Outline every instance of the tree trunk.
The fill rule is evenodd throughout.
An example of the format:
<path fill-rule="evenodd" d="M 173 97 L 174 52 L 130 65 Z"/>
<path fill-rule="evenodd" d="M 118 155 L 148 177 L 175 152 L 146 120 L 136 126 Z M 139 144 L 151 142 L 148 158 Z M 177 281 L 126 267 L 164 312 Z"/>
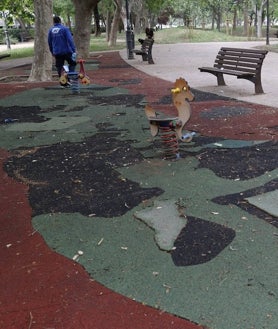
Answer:
<path fill-rule="evenodd" d="M 246 36 L 248 35 L 249 25 L 248 7 L 248 1 L 245 1 L 244 4 L 243 12 L 244 18 L 244 35 Z"/>
<path fill-rule="evenodd" d="M 140 19 L 139 15 L 136 15 L 134 19 L 134 23 L 133 21 L 134 25 L 133 27 L 134 29 L 134 33 L 137 34 L 141 33 L 143 29 L 141 27 L 140 23 Z M 144 26 L 146 25 L 144 22 Z"/>
<path fill-rule="evenodd" d="M 101 35 L 100 19 L 99 11 L 98 9 L 98 5 L 96 5 L 94 9 L 94 13 L 95 27 L 95 31 L 94 35 L 97 37 Z"/>
<path fill-rule="evenodd" d="M 212 13 L 212 18 L 211 29 L 214 30 L 215 28 L 215 16 L 214 9 Z"/>
<path fill-rule="evenodd" d="M 74 38 L 77 50 L 78 56 L 84 59 L 89 57 L 90 49 L 91 25 L 93 14 L 94 9 L 97 4 L 98 0 L 72 0 L 75 8 L 75 21 Z"/>
<path fill-rule="evenodd" d="M 218 9 L 216 15 L 216 19 L 217 29 L 220 33 L 221 29 L 222 15 L 222 14 L 220 10 Z"/>
<path fill-rule="evenodd" d="M 106 23 L 106 41 L 109 42 L 109 38 L 111 31 L 111 19 L 112 15 L 108 9 L 107 13 L 106 18 L 107 16 Z"/>
<path fill-rule="evenodd" d="M 262 36 L 262 16 L 263 6 L 261 6 L 258 8 L 257 15 L 257 38 L 261 38 Z"/>
<path fill-rule="evenodd" d="M 30 75 L 28 81 L 52 81 L 52 56 L 49 50 L 48 46 L 47 37 L 49 28 L 53 25 L 52 17 L 53 9 L 52 4 L 52 0 L 34 0 L 35 24 L 34 54 L 34 58 L 32 66 Z"/>
<path fill-rule="evenodd" d="M 156 21 L 153 25 L 150 24 L 148 18 L 148 12 L 146 8 L 145 1 L 137 0 L 129 0 L 130 21 L 132 30 L 135 30 L 135 24 L 139 24 L 139 29 L 140 33 L 145 30 L 146 27 L 154 27 L 157 23 L 157 15 L 154 16 Z"/>
<path fill-rule="evenodd" d="M 24 30 L 25 32 L 27 30 L 26 25 L 24 21 L 21 17 L 17 17 L 16 20 L 19 24 L 20 25 L 20 29 Z"/>
<path fill-rule="evenodd" d="M 236 32 L 237 24 L 237 8 L 235 7 L 233 11 L 233 24 L 232 29 L 234 35 L 235 30 Z"/>
<path fill-rule="evenodd" d="M 115 46 L 116 44 L 118 28 L 120 19 L 121 19 L 121 15 L 122 1 L 120 0 L 115 0 L 114 2 L 116 7 L 115 10 L 113 19 L 112 23 L 111 32 L 110 32 L 108 45 L 111 46 Z"/>
<path fill-rule="evenodd" d="M 67 19 L 67 26 L 68 26 L 70 30 L 72 30 L 71 19 L 70 14 L 68 14 L 66 15 Z"/>
<path fill-rule="evenodd" d="M 263 16 L 263 11 L 265 6 L 267 2 L 266 0 L 260 0 L 262 1 L 258 4 L 257 5 L 257 38 L 261 38 L 262 36 L 262 32 Z"/>

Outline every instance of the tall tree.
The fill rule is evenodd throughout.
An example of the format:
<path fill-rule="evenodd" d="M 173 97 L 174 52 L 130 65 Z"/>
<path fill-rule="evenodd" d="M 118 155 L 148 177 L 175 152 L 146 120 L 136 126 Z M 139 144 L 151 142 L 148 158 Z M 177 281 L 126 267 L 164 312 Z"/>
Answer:
<path fill-rule="evenodd" d="M 75 8 L 75 21 L 74 38 L 78 52 L 78 56 L 85 58 L 89 57 L 90 43 L 91 30 L 91 26 L 93 14 L 94 9 L 98 2 L 98 0 L 72 0 Z"/>
<path fill-rule="evenodd" d="M 256 7 L 257 15 L 257 37 L 260 38 L 262 37 L 262 32 L 263 16 L 263 12 L 266 6 L 268 0 L 253 0 L 253 4 L 255 9 Z"/>
<path fill-rule="evenodd" d="M 114 0 L 115 9 L 112 23 L 111 30 L 109 37 L 109 43 L 108 41 L 109 46 L 114 46 L 116 43 L 119 24 L 121 17 L 122 4 L 122 0 Z"/>
<path fill-rule="evenodd" d="M 101 35 L 100 18 L 100 16 L 98 8 L 98 4 L 97 4 L 94 9 L 94 16 L 95 26 L 95 30 L 94 35 L 97 37 Z"/>
<path fill-rule="evenodd" d="M 35 26 L 35 32 L 34 47 L 35 51 L 34 54 L 34 58 L 30 75 L 28 81 L 50 81 L 52 78 L 52 57 L 50 52 L 49 52 L 47 40 L 48 31 L 52 24 L 53 23 L 52 18 L 53 9 L 52 4 L 52 0 L 34 0 Z"/>
<path fill-rule="evenodd" d="M 144 31 L 146 27 L 151 27 L 148 18 L 148 14 L 147 7 L 145 2 L 141 0 L 134 0 L 132 7 L 132 22 L 135 34 L 138 34 Z"/>

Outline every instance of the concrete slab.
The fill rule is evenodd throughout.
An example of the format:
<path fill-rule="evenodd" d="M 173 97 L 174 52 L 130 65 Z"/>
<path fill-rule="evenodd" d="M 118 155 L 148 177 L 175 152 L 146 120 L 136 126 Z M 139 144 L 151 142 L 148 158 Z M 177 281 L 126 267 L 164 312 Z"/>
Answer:
<path fill-rule="evenodd" d="M 155 201 L 154 206 L 149 209 L 144 209 L 134 214 L 135 217 L 144 222 L 155 231 L 155 239 L 160 249 L 169 251 L 173 249 L 175 240 L 176 240 L 182 229 L 186 224 L 186 216 L 179 213 L 177 204 L 175 200 L 168 200 L 164 201 Z"/>

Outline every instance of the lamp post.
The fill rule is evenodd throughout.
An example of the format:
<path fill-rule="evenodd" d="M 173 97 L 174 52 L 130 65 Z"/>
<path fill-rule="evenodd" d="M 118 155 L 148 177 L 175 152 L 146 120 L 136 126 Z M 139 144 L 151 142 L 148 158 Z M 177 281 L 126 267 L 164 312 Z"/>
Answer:
<path fill-rule="evenodd" d="M 126 16 L 127 20 L 126 35 L 127 53 L 128 59 L 134 59 L 134 55 L 132 51 L 134 43 L 133 39 L 134 37 L 131 28 L 130 21 L 130 17 L 128 4 L 128 0 L 126 0 Z"/>
<path fill-rule="evenodd" d="M 266 3 L 266 13 L 267 19 L 266 34 L 266 45 L 269 45 L 269 23 L 270 25 L 269 18 L 269 0 L 267 0 Z"/>

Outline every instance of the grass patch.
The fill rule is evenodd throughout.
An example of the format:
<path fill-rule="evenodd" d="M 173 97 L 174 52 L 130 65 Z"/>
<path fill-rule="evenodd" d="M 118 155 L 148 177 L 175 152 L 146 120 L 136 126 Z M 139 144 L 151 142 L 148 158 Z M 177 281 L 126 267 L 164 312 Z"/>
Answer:
<path fill-rule="evenodd" d="M 28 57 L 32 57 L 34 53 L 34 49 L 32 48 L 19 48 L 13 49 L 13 47 L 11 46 L 12 49 L 6 51 L 0 52 L 0 54 L 4 54 L 9 53 L 12 55 L 8 58 L 5 59 L 9 60 L 7 59 L 25 58 Z"/>
<path fill-rule="evenodd" d="M 216 31 L 208 30 L 192 29 L 181 27 L 176 28 L 171 28 L 167 29 L 159 30 L 155 33 L 155 42 L 158 43 L 165 44 L 184 43 L 188 43 L 192 42 L 196 43 L 201 42 L 211 42 L 244 41 L 248 41 L 247 37 L 229 35 L 225 33 Z"/>
<path fill-rule="evenodd" d="M 99 37 L 91 36 L 90 49 L 91 52 L 115 50 L 120 50 L 126 47 L 125 33 L 118 34 L 118 38 L 116 46 L 110 47 L 112 46 L 108 46 L 108 42 L 107 42 L 105 34 L 104 33 Z"/>
<path fill-rule="evenodd" d="M 192 43 L 200 42 L 220 42 L 243 41 L 259 40 L 253 36 L 251 37 L 242 36 L 242 32 L 239 28 L 237 35 L 232 35 L 228 34 L 224 31 L 220 32 L 218 31 L 195 29 L 190 29 L 183 27 L 176 28 L 166 28 L 155 32 L 155 43 L 158 44 Z M 125 33 L 118 34 L 117 46 L 110 47 L 107 42 L 105 32 L 99 37 L 91 36 L 90 50 L 91 52 L 119 50 L 126 47 Z M 11 59 L 27 57 L 32 57 L 34 53 L 34 48 L 12 48 L 9 52 L 8 50 L 0 52 L 0 54 L 6 53 L 10 53 L 11 57 L 6 59 Z M 270 51 L 278 52 L 278 44 L 273 44 L 275 45 L 264 46 L 264 49 L 268 49 Z M 135 40 L 135 45 L 139 47 L 138 38 L 144 38 L 145 34 L 137 34 L 134 36 Z M 275 33 L 271 30 L 271 35 Z"/>

